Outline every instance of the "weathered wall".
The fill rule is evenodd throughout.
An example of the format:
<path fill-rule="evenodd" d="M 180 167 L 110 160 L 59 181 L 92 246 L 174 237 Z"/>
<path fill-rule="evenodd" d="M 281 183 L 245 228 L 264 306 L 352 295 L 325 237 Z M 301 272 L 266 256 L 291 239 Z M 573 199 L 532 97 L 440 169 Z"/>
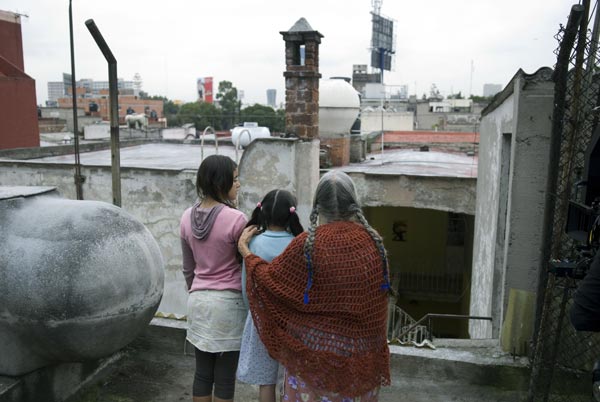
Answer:
<path fill-rule="evenodd" d="M 239 172 L 242 185 L 239 197 L 239 208 L 249 216 L 256 206 L 257 202 L 261 201 L 265 194 L 272 189 L 286 189 L 296 196 L 298 202 L 297 209 L 302 225 L 306 228 L 309 222 L 309 217 L 312 207 L 312 197 L 319 179 L 319 141 L 301 141 L 294 139 L 272 138 L 255 139 L 245 150 L 239 164 Z"/>
<path fill-rule="evenodd" d="M 482 120 L 477 192 L 477 208 L 476 212 L 471 303 L 471 315 L 493 316 L 493 322 L 475 321 L 470 324 L 470 335 L 475 338 L 497 337 L 503 321 L 508 292 L 512 288 L 535 292 L 537 288 L 537 282 L 541 242 L 541 232 L 544 206 L 553 97 L 553 84 L 549 81 L 551 70 L 543 68 L 531 76 L 519 71 L 507 87 L 497 104 L 491 106 Z"/>
<path fill-rule="evenodd" d="M 195 188 L 195 170 L 165 170 L 122 167 L 122 204 L 124 209 L 133 215 L 147 227 L 159 243 L 165 262 L 165 290 L 159 312 L 184 315 L 187 296 L 181 270 L 181 253 L 179 235 L 179 220 L 184 210 L 193 204 L 196 199 Z M 303 225 L 307 228 L 312 204 L 312 199 L 318 180 L 319 141 L 303 141 L 296 139 L 267 138 L 254 140 L 245 150 L 239 165 L 240 178 L 242 185 L 239 198 L 239 208 L 249 215 L 259 200 L 272 188 L 283 188 L 295 193 L 298 199 L 298 211 Z M 367 206 L 395 206 L 430 209 L 469 214 L 475 214 L 475 178 L 466 179 L 383 175 L 348 172 L 356 183 L 361 204 Z M 72 165 L 51 164 L 33 161 L 6 161 L 0 161 L 0 185 L 38 185 L 55 186 L 64 198 L 76 199 Z M 84 199 L 111 202 L 112 187 L 110 166 L 82 166 L 82 173 L 86 178 L 83 188 Z"/>
<path fill-rule="evenodd" d="M 187 295 L 181 269 L 181 252 L 179 234 L 179 223 L 182 212 L 196 201 L 195 170 L 164 170 L 121 167 L 122 208 L 140 220 L 150 231 L 159 244 L 165 263 L 165 286 L 163 298 L 158 311 L 166 314 L 173 313 L 177 316 L 185 315 Z M 272 188 L 283 188 L 295 193 L 298 199 L 298 211 L 302 222 L 306 227 L 312 204 L 312 196 L 319 178 L 318 164 L 319 150 L 319 140 L 306 142 L 293 139 L 268 138 L 253 141 L 245 151 L 239 165 L 240 177 L 242 184 L 239 201 L 241 210 L 249 215 L 259 200 Z M 76 199 L 73 177 L 74 171 L 72 165 L 51 164 L 32 161 L 0 161 L 0 185 L 12 185 L 55 186 L 63 198 Z M 112 202 L 112 179 L 110 166 L 82 166 L 82 173 L 86 178 L 83 188 L 84 199 Z"/>
<path fill-rule="evenodd" d="M 347 172 L 353 179 L 357 187 L 357 191 L 362 205 L 367 206 L 396 206 L 438 210 L 475 215 L 476 178 L 452 178 L 420 176 L 391 175 Z"/>
<path fill-rule="evenodd" d="M 515 131 L 513 119 L 515 96 L 511 95 L 491 114 L 482 119 L 479 151 L 477 193 L 477 203 L 475 217 L 473 261 L 473 267 L 471 287 L 471 304 L 470 313 L 479 316 L 492 316 L 492 296 L 494 292 L 493 286 L 497 230 L 499 210 L 499 203 L 501 196 L 499 192 L 501 164 L 500 159 L 503 134 L 510 135 Z M 492 326 L 487 322 L 472 322 L 470 326 L 470 335 L 474 338 L 487 338 L 492 337 Z M 506 199 L 507 194 L 503 194 L 501 198 Z"/>

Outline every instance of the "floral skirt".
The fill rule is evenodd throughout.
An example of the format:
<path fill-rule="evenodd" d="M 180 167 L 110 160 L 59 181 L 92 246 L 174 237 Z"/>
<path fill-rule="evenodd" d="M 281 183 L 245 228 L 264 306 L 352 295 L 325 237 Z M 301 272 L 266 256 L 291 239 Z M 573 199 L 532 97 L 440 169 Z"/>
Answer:
<path fill-rule="evenodd" d="M 332 392 L 316 390 L 306 383 L 299 377 L 292 374 L 285 370 L 283 387 L 282 392 L 282 401 L 287 402 L 378 402 L 379 387 L 357 397 L 346 397 Z"/>

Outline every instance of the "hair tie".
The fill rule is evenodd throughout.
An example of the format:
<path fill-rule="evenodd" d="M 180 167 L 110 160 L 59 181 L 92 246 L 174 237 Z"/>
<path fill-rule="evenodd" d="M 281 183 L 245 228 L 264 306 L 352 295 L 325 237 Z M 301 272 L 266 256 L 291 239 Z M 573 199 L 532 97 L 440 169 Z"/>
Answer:
<path fill-rule="evenodd" d="M 293 205 L 289 210 L 291 214 L 294 214 L 296 210 L 296 209 Z"/>
<path fill-rule="evenodd" d="M 256 205 L 256 207 L 262 209 L 262 203 L 259 201 Z"/>

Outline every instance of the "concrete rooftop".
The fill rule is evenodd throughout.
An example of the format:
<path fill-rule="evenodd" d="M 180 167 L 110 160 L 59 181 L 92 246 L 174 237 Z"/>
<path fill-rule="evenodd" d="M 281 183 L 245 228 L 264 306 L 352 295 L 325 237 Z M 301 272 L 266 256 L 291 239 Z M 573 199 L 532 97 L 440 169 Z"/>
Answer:
<path fill-rule="evenodd" d="M 436 340 L 437 350 L 397 346 L 390 346 L 391 355 L 392 385 L 381 389 L 379 401 L 384 402 L 406 401 L 415 402 L 515 402 L 524 398 L 528 379 L 527 359 L 512 357 L 502 352 L 493 340 L 472 340 L 467 342 L 459 340 Z M 145 333 L 126 349 L 122 357 L 115 365 L 109 376 L 96 385 L 83 390 L 72 402 L 148 402 L 191 401 L 191 386 L 193 379 L 195 361 L 190 346 L 184 348 L 185 331 L 178 329 L 151 325 Z M 253 402 L 258 400 L 258 387 L 237 382 L 235 400 L 239 402 Z"/>
<path fill-rule="evenodd" d="M 418 176 L 435 176 L 469 178 L 477 178 L 477 157 L 456 153 L 448 153 L 432 151 L 422 152 L 406 149 L 391 149 L 384 152 L 374 152 L 368 155 L 364 162 L 351 164 L 340 168 L 348 172 L 362 172 L 370 174 L 409 175 Z M 183 144 L 154 143 L 121 148 L 120 153 L 121 166 L 168 170 L 198 169 L 201 159 L 201 145 Z M 110 166 L 111 156 L 110 150 L 82 153 L 80 157 L 81 163 L 85 166 Z M 37 162 L 63 164 L 74 164 L 74 155 L 62 155 L 28 160 L 28 162 Z M 236 159 L 235 147 L 228 145 L 220 145 L 218 149 L 218 153 Z M 204 157 L 216 153 L 215 147 L 211 145 L 204 145 Z M 238 161 L 241 157 L 243 150 L 238 150 Z"/>

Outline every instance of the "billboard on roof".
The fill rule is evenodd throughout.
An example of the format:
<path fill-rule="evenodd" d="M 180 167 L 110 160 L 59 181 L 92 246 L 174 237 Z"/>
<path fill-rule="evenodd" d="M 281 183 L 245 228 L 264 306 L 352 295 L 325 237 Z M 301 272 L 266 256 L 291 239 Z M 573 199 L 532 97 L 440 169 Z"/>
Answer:
<path fill-rule="evenodd" d="M 391 70 L 392 60 L 392 56 L 395 52 L 395 42 L 394 21 L 378 14 L 372 13 L 372 28 L 371 51 L 371 67 L 387 70 Z"/>
<path fill-rule="evenodd" d="M 197 78 L 197 85 L 198 101 L 201 102 L 213 103 L 213 77 L 206 77 L 202 78 Z"/>

